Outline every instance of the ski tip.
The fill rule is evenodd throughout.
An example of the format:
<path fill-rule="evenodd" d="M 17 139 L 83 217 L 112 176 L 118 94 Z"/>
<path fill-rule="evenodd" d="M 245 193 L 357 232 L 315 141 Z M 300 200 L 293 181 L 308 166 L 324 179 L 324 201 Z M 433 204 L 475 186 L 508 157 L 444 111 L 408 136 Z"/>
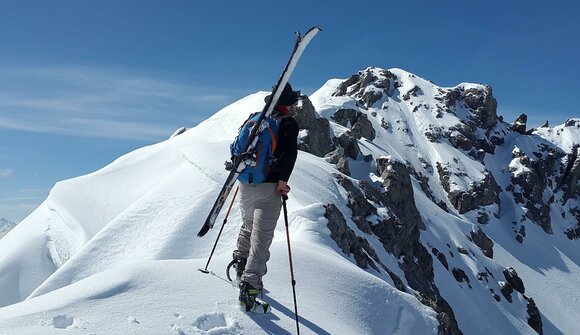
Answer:
<path fill-rule="evenodd" d="M 319 26 L 315 26 L 311 28 L 305 33 L 305 36 L 314 32 L 317 33 L 322 31 L 322 28 Z"/>
<path fill-rule="evenodd" d="M 210 228 L 206 226 L 204 226 L 197 234 L 198 237 L 202 237 L 208 232 Z"/>
<path fill-rule="evenodd" d="M 322 28 L 319 26 L 315 26 L 311 28 L 303 35 L 298 31 L 296 31 L 295 34 L 298 38 L 299 39 L 305 38 L 304 37 L 312 34 L 316 34 L 321 31 L 322 31 Z"/>
<path fill-rule="evenodd" d="M 198 268 L 198 272 L 199 271 L 205 274 L 209 274 L 211 272 L 209 271 L 204 269 Z"/>

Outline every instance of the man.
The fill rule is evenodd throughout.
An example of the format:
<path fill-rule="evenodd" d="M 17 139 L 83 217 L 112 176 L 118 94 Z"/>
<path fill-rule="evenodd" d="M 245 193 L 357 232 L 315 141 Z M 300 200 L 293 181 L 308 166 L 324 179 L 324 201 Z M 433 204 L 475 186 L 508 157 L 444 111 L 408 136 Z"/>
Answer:
<path fill-rule="evenodd" d="M 235 269 L 240 289 L 239 301 L 249 311 L 254 305 L 256 297 L 260 294 L 263 287 L 262 278 L 267 272 L 266 263 L 270 256 L 269 248 L 272 242 L 275 228 L 279 217 L 282 204 L 282 197 L 290 192 L 288 181 L 294 167 L 297 156 L 297 149 L 298 125 L 291 112 L 293 106 L 298 100 L 300 96 L 300 91 L 293 91 L 290 83 L 286 85 L 271 116 L 280 120 L 276 147 L 274 152 L 275 160 L 269 173 L 263 183 L 256 185 L 240 183 L 240 204 L 243 222 L 237 241 L 237 248 L 233 253 L 234 260 L 232 262 Z M 271 97 L 267 96 L 266 101 Z"/>

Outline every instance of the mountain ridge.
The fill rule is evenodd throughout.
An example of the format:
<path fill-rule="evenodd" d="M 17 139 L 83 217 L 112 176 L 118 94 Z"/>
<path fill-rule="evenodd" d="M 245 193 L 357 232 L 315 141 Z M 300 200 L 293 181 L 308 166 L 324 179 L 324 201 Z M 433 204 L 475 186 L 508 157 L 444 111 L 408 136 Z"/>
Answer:
<path fill-rule="evenodd" d="M 346 273 L 356 273 L 360 267 L 389 286 L 407 302 L 397 305 L 412 312 L 415 321 L 429 330 L 436 318 L 437 328 L 429 333 L 463 334 L 512 333 L 565 333 L 578 327 L 572 298 L 563 312 L 559 295 L 578 296 L 573 275 L 579 273 L 580 256 L 574 247 L 580 234 L 577 181 L 580 172 L 578 150 L 580 121 L 574 118 L 559 126 L 527 129 L 524 116 L 508 124 L 498 114 L 498 104 L 489 85 L 462 83 L 453 87 L 440 87 L 404 70 L 369 67 L 348 78 L 330 80 L 296 109 L 300 129 L 299 158 L 291 181 L 293 188 L 289 205 L 293 235 L 303 247 L 305 241 L 315 241 L 349 261 L 354 267 L 339 266 Z M 19 285 L 19 291 L 0 302 L 5 306 L 24 300 L 29 306 L 46 294 L 53 294 L 114 267 L 141 261 L 188 258 L 201 259 L 208 255 L 213 240 L 192 238 L 224 177 L 223 162 L 227 157 L 227 146 L 248 114 L 261 108 L 266 92 L 255 93 L 221 110 L 200 124 L 161 143 L 136 150 L 89 175 L 58 183 L 44 203 L 20 227 L 22 241 L 1 241 L 0 252 L 10 255 L 0 262 L 0 273 L 11 273 L 18 262 L 24 264 L 19 275 L 35 277 L 25 282 L 0 280 L 3 290 Z M 377 319 L 362 318 L 355 321 L 375 333 Z M 234 226 L 224 231 L 224 243 L 235 240 L 236 230 Z M 322 299 L 324 291 L 313 290 L 309 295 Z M 384 302 L 372 301 L 391 315 Z M 229 253 L 227 246 L 217 248 L 220 255 Z M 330 326 L 321 320 L 317 333 Z M 49 262 L 37 258 L 45 249 Z M 279 223 L 276 238 L 283 236 Z M 340 289 L 327 282 L 330 291 Z M 426 314 L 419 305 L 434 311 Z M 329 318 L 315 313 L 308 317 Z M 25 250 L 22 243 L 33 247 Z"/>

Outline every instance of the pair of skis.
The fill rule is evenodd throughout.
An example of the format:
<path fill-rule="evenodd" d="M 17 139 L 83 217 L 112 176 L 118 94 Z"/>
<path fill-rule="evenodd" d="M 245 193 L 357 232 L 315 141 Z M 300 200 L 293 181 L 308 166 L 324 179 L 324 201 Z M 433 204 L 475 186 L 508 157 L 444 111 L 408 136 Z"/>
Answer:
<path fill-rule="evenodd" d="M 296 36 L 296 41 L 290 57 L 281 75 L 273 89 L 272 94 L 272 98 L 264 107 L 258 120 L 252 130 L 242 152 L 247 152 L 256 137 L 261 124 L 266 116 L 270 116 L 285 86 L 293 72 L 302 54 L 309 43 L 322 28 L 317 27 L 313 27 L 302 36 L 297 31 Z M 232 168 L 204 224 L 196 236 L 202 237 L 212 228 L 236 181 L 242 163 L 241 159 L 235 159 L 233 163 Z"/>

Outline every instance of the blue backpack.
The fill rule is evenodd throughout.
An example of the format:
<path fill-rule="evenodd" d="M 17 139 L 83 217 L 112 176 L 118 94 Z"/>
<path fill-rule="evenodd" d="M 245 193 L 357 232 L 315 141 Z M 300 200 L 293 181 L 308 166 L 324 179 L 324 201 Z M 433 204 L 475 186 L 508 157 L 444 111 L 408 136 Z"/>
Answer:
<path fill-rule="evenodd" d="M 247 142 L 252 129 L 260 117 L 260 113 L 254 113 L 248 118 L 240 128 L 238 134 L 233 142 L 230 146 L 230 151 L 233 161 L 240 157 L 241 161 L 238 179 L 241 183 L 258 185 L 266 179 L 275 160 L 274 154 L 276 147 L 279 128 L 279 119 L 268 117 L 263 118 L 262 128 L 258 132 L 254 141 L 256 145 L 250 145 L 247 152 L 242 152 Z"/>

